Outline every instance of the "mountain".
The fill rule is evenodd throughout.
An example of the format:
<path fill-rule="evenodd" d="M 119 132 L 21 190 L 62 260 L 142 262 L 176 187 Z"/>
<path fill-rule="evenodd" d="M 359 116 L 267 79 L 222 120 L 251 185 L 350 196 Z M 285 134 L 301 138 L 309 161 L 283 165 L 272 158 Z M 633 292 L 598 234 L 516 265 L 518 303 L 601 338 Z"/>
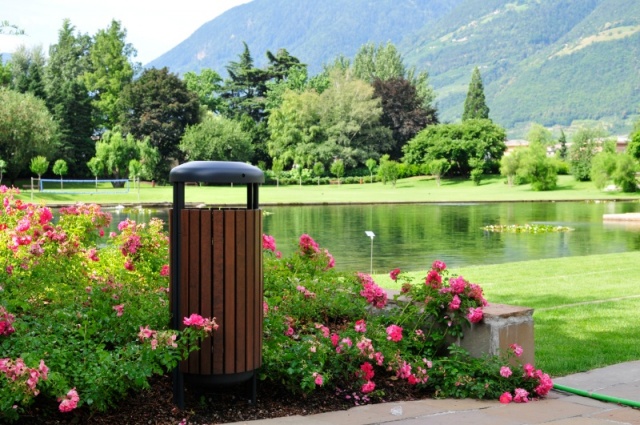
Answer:
<path fill-rule="evenodd" d="M 284 48 L 308 65 L 312 76 L 341 54 L 351 59 L 364 43 L 394 43 L 403 55 L 406 65 L 429 72 L 431 83 L 436 91 L 439 114 L 442 121 L 455 121 L 460 119 L 472 70 L 477 65 L 481 71 L 491 118 L 508 129 L 511 135 L 522 136 L 530 122 L 566 128 L 588 121 L 600 121 L 613 133 L 627 133 L 640 111 L 640 2 L 633 0 L 327 0 L 318 3 L 307 0 L 255 0 L 230 10 L 202 26 L 189 38 L 148 65 L 157 67 L 168 66 L 173 72 L 182 73 L 210 67 L 226 77 L 225 65 L 237 59 L 246 41 L 257 67 L 266 64 L 265 52 Z"/>

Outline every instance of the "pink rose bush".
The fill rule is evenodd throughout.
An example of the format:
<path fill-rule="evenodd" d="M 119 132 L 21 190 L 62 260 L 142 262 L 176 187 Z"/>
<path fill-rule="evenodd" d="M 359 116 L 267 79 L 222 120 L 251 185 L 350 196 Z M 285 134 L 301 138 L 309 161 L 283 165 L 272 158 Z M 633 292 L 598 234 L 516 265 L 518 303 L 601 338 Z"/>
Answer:
<path fill-rule="evenodd" d="M 306 233 L 298 241 L 298 251 L 286 257 L 275 257 L 275 239 L 263 236 L 265 302 L 268 308 L 264 317 L 265 332 L 262 373 L 269 379 L 283 384 L 294 393 L 311 393 L 319 388 L 334 388 L 338 395 L 358 404 L 384 399 L 383 389 L 391 382 L 394 386 L 405 385 L 417 391 L 428 391 L 440 397 L 465 397 L 488 398 L 521 402 L 542 396 L 550 389 L 548 376 L 506 361 L 523 352 L 516 344 L 507 354 L 486 359 L 474 359 L 456 345 L 449 346 L 451 338 L 461 337 L 470 326 L 483 321 L 483 309 L 487 304 L 481 286 L 469 282 L 461 276 L 450 276 L 446 264 L 441 261 L 434 261 L 423 280 L 411 283 L 399 269 L 392 270 L 389 275 L 401 285 L 401 294 L 392 298 L 367 273 L 342 273 L 327 265 L 334 258 Z"/>
<path fill-rule="evenodd" d="M 153 219 L 144 224 L 127 219 L 118 225 L 118 231 L 110 231 L 111 215 L 97 205 L 79 204 L 59 209 L 55 219 L 51 208 L 16 199 L 20 191 L 1 186 L 2 203 L 0 207 L 0 339 L 0 424 L 16 420 L 37 398 L 57 402 L 58 411 L 68 414 L 76 409 L 107 410 L 132 391 L 144 390 L 153 374 L 164 374 L 171 370 L 193 350 L 198 348 L 198 342 L 217 328 L 216 319 L 191 316 L 193 324 L 180 331 L 170 329 L 168 237 L 162 220 Z"/>

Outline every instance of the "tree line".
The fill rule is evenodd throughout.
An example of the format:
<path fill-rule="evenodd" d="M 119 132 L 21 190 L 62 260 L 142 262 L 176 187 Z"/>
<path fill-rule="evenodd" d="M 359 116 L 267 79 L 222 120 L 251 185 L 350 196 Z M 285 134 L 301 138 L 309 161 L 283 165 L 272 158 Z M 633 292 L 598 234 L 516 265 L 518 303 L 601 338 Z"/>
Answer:
<path fill-rule="evenodd" d="M 50 160 L 58 164 L 54 173 L 79 178 L 141 178 L 165 182 L 172 166 L 185 161 L 202 160 L 241 161 L 255 164 L 278 180 L 284 172 L 301 182 L 313 175 L 319 178 L 331 173 L 340 178 L 346 174 L 369 175 L 372 181 L 374 170 L 385 183 L 410 174 L 429 173 L 439 178 L 445 175 L 469 177 L 478 184 L 485 173 L 500 173 L 507 131 L 491 121 L 479 69 L 473 71 L 460 123 L 440 123 L 433 91 L 427 73 L 406 67 L 394 44 L 364 44 L 353 59 L 339 55 L 317 75 L 309 76 L 306 65 L 283 49 L 265 52 L 269 64 L 258 69 L 247 44 L 236 60 L 227 64 L 227 79 L 209 68 L 179 76 L 166 69 L 144 69 L 134 61 L 137 52 L 126 40 L 126 31 L 117 20 L 92 36 L 77 32 L 69 20 L 64 21 L 56 44 L 50 46 L 46 57 L 41 48 L 19 48 L 6 64 L 0 64 L 0 168 L 11 181 L 31 173 L 46 175 Z"/>

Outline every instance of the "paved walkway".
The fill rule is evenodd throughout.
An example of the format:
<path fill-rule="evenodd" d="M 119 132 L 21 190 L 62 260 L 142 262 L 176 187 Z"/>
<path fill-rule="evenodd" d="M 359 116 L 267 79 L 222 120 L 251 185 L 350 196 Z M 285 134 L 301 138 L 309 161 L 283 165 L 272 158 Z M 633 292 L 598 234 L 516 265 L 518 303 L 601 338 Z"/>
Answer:
<path fill-rule="evenodd" d="M 428 399 L 417 401 L 371 405 L 356 407 L 349 410 L 306 416 L 298 416 L 236 423 L 254 425 L 298 424 L 303 425 L 353 425 L 376 424 L 411 425 L 453 425 L 462 424 L 485 425 L 515 425 L 538 424 L 569 425 L 620 425 L 625 424 L 640 425 L 640 409 L 609 403 L 554 390 L 546 399 L 525 404 L 515 404 L 503 405 L 496 401 L 458 400 L 449 399 L 439 400 Z M 640 402 L 640 360 L 616 365 L 555 379 L 553 383 L 589 392 Z"/>

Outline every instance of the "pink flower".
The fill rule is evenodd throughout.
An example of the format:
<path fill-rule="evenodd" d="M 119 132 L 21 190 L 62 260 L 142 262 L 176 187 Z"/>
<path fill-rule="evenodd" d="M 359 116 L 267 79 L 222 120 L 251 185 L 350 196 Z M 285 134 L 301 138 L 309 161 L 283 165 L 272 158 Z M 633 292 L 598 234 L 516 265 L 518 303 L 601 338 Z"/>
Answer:
<path fill-rule="evenodd" d="M 375 374 L 373 368 L 373 366 L 368 362 L 364 362 L 360 367 L 361 372 L 361 377 L 366 380 L 369 381 L 373 378 Z"/>
<path fill-rule="evenodd" d="M 384 355 L 380 352 L 376 352 L 374 355 L 374 359 L 376 360 L 376 364 L 381 367 L 384 363 Z"/>
<path fill-rule="evenodd" d="M 50 209 L 46 207 L 44 207 L 40 212 L 39 223 L 40 225 L 44 225 L 48 223 L 53 219 L 53 215 Z"/>
<path fill-rule="evenodd" d="M 512 401 L 513 397 L 512 396 L 509 392 L 506 392 L 502 394 L 499 399 L 500 403 L 504 404 L 508 404 Z"/>
<path fill-rule="evenodd" d="M 367 381 L 366 383 L 362 385 L 361 390 L 362 393 L 366 394 L 371 392 L 374 391 L 375 387 L 375 383 L 372 381 Z"/>
<path fill-rule="evenodd" d="M 293 328 L 290 325 L 286 331 L 285 330 L 285 335 L 288 336 L 293 336 L 295 332 Z"/>
<path fill-rule="evenodd" d="M 483 311 L 481 307 L 477 307 L 479 308 L 469 308 L 469 312 L 467 315 L 467 319 L 472 323 L 479 323 L 483 318 Z"/>
<path fill-rule="evenodd" d="M 205 319 L 201 316 L 195 313 L 193 313 L 187 318 L 186 316 L 183 320 L 183 324 L 187 326 L 202 327 L 205 325 Z"/>
<path fill-rule="evenodd" d="M 133 271 L 134 269 L 134 267 L 133 262 L 128 259 L 125 262 L 124 266 L 126 270 Z"/>
<path fill-rule="evenodd" d="M 361 320 L 356 321 L 355 326 L 355 328 L 354 326 L 356 332 L 362 332 L 362 333 L 366 332 L 366 323 L 364 319 L 359 319 Z"/>
<path fill-rule="evenodd" d="M 319 323 L 315 323 L 315 328 L 320 330 L 324 337 L 326 338 L 330 336 L 330 329 L 326 326 L 323 325 Z M 337 342 L 333 345 L 335 346 L 337 343 Z M 337 336 L 336 334 L 336 338 L 338 338 Z M 333 342 L 333 338 L 332 336 L 332 340 Z"/>
<path fill-rule="evenodd" d="M 169 265 L 166 265 L 166 264 L 162 266 L 160 273 L 160 275 L 164 277 L 164 276 L 168 276 L 170 272 Z"/>
<path fill-rule="evenodd" d="M 387 295 L 386 291 L 381 288 L 372 280 L 370 276 L 365 274 L 359 273 L 358 276 L 363 284 L 363 289 L 360 293 L 360 295 L 366 298 L 367 302 L 378 309 L 382 309 L 386 305 L 387 301 Z"/>
<path fill-rule="evenodd" d="M 262 237 L 262 247 L 263 249 L 271 251 L 275 253 L 276 251 L 276 245 L 274 237 L 269 235 L 263 234 Z"/>
<path fill-rule="evenodd" d="M 301 250 L 303 254 L 310 254 L 319 253 L 320 251 L 318 244 L 314 241 L 312 237 L 307 234 L 302 234 L 299 240 L 299 245 Z"/>
<path fill-rule="evenodd" d="M 553 388 L 553 383 L 551 379 L 548 374 L 543 373 L 539 369 L 536 373 L 540 381 L 540 383 L 534 390 L 539 396 L 543 396 L 547 395 L 549 391 Z"/>
<path fill-rule="evenodd" d="M 389 274 L 391 279 L 395 281 L 397 280 L 397 278 L 401 271 L 399 268 L 394 268 Z"/>
<path fill-rule="evenodd" d="M 333 335 L 332 333 L 330 338 L 333 346 L 336 347 L 338 344 L 340 338 L 339 335 L 334 333 Z"/>
<path fill-rule="evenodd" d="M 62 412 L 68 412 L 76 408 L 79 401 L 79 396 L 74 387 L 67 393 L 65 397 L 61 402 L 58 409 Z"/>
<path fill-rule="evenodd" d="M 450 310 L 455 310 L 459 309 L 461 302 L 460 297 L 459 299 L 458 295 L 454 295 L 453 299 L 452 300 L 449 304 L 449 306 L 448 306 Z"/>
<path fill-rule="evenodd" d="M 523 348 L 517 344 L 513 343 L 515 344 L 511 344 L 510 347 L 513 351 L 516 356 L 516 357 L 520 357 L 523 353 Z"/>
<path fill-rule="evenodd" d="M 388 336 L 387 339 L 396 342 L 398 342 L 402 340 L 402 334 L 403 328 L 399 326 L 395 325 L 391 325 L 386 328 L 386 332 Z"/>
<path fill-rule="evenodd" d="M 526 403 L 529 401 L 528 398 L 529 393 L 525 390 L 520 388 L 516 388 L 515 391 L 515 396 L 513 397 L 513 401 L 517 403 Z"/>
<path fill-rule="evenodd" d="M 434 270 L 438 272 L 441 272 L 445 270 L 446 268 L 446 264 L 443 262 L 439 260 L 435 260 L 432 264 L 432 270 Z"/>
<path fill-rule="evenodd" d="M 442 278 L 438 271 L 436 270 L 430 270 L 427 274 L 426 278 L 425 279 L 425 284 L 430 286 L 435 289 L 437 289 L 441 286 L 442 282 Z"/>
<path fill-rule="evenodd" d="M 120 304 L 112 307 L 117 313 L 117 317 L 123 316 L 124 304 Z"/>
<path fill-rule="evenodd" d="M 455 294 L 462 294 L 467 286 L 468 282 L 461 276 L 455 278 L 451 278 L 449 281 L 449 285 L 451 289 L 451 292 Z"/>
<path fill-rule="evenodd" d="M 92 248 L 87 253 L 88 258 L 91 260 L 95 262 L 99 261 L 98 255 L 96 249 Z"/>
<path fill-rule="evenodd" d="M 535 370 L 534 366 L 528 363 L 526 364 L 525 364 L 523 368 L 524 370 L 524 377 L 532 378 L 534 375 L 534 370 Z"/>
<path fill-rule="evenodd" d="M 99 231 L 99 235 L 100 237 L 104 237 L 105 234 L 104 229 L 100 229 Z"/>
<path fill-rule="evenodd" d="M 512 373 L 511 369 L 507 366 L 504 366 L 500 368 L 500 375 L 505 378 L 509 378 L 512 374 Z"/>
<path fill-rule="evenodd" d="M 324 252 L 325 256 L 328 260 L 325 270 L 328 270 L 335 267 L 335 258 L 331 255 L 327 249 L 324 249 Z"/>
<path fill-rule="evenodd" d="M 150 329 L 148 325 L 144 327 L 140 326 L 140 330 L 138 334 L 139 339 L 142 341 L 153 337 L 156 335 L 156 331 Z"/>
<path fill-rule="evenodd" d="M 314 383 L 318 386 L 322 386 L 323 384 L 323 377 L 322 375 L 317 373 L 318 372 L 314 372 L 313 375 L 315 379 L 314 378 Z"/>

